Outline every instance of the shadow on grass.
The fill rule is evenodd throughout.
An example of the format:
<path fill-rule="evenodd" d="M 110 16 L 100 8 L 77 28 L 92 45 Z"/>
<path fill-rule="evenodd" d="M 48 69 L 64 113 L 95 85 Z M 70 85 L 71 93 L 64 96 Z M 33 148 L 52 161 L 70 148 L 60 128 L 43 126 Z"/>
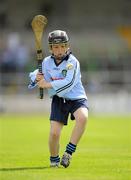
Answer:
<path fill-rule="evenodd" d="M 0 171 L 17 171 L 30 170 L 41 170 L 51 168 L 48 166 L 46 167 L 22 167 L 8 168 L 0 168 Z"/>

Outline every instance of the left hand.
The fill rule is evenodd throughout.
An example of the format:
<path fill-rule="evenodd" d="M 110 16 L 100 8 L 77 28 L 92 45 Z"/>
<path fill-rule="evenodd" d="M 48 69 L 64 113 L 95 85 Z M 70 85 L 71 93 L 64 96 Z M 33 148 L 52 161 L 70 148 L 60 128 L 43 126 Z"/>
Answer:
<path fill-rule="evenodd" d="M 37 82 L 38 87 L 41 88 L 51 88 L 52 87 L 50 83 L 46 81 L 44 80 L 46 79 L 41 79 L 41 80 Z"/>

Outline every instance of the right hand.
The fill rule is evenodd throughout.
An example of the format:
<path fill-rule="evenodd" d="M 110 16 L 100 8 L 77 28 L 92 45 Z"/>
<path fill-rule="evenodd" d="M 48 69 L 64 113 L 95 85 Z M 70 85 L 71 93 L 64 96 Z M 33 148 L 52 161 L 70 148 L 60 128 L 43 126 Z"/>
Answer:
<path fill-rule="evenodd" d="M 43 74 L 38 72 L 36 76 L 36 81 L 38 82 L 43 79 L 44 79 L 44 78 Z"/>

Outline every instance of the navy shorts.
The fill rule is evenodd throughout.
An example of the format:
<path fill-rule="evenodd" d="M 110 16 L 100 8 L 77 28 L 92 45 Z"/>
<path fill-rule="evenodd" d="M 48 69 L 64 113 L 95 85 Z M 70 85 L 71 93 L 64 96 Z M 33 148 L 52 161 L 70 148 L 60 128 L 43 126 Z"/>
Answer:
<path fill-rule="evenodd" d="M 59 97 L 55 95 L 52 100 L 51 109 L 50 120 L 60 122 L 64 124 L 65 125 L 67 125 L 68 119 L 69 114 L 71 114 L 71 120 L 74 120 L 75 118 L 73 114 L 78 108 L 83 107 L 87 108 L 88 110 L 88 103 L 87 99 L 70 100 L 67 100 Z"/>

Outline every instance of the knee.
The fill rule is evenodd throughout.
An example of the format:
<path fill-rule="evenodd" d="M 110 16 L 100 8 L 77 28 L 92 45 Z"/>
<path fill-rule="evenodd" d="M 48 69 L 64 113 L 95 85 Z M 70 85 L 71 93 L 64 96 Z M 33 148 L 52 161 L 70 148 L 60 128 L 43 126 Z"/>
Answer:
<path fill-rule="evenodd" d="M 50 136 L 54 139 L 58 139 L 60 137 L 60 133 L 61 132 L 57 131 L 54 130 L 50 132 Z"/>
<path fill-rule="evenodd" d="M 76 123 L 83 125 L 83 126 L 86 125 L 88 117 L 88 110 L 85 108 L 79 108 L 74 114 L 76 121 Z"/>
<path fill-rule="evenodd" d="M 87 115 L 84 115 L 80 117 L 79 122 L 84 125 L 86 125 L 88 117 Z"/>
<path fill-rule="evenodd" d="M 82 115 L 81 113 L 81 117 L 80 115 L 78 119 L 77 118 L 77 123 L 82 124 L 80 125 L 85 126 L 87 123 L 88 117 L 88 113 L 83 113 Z"/>

